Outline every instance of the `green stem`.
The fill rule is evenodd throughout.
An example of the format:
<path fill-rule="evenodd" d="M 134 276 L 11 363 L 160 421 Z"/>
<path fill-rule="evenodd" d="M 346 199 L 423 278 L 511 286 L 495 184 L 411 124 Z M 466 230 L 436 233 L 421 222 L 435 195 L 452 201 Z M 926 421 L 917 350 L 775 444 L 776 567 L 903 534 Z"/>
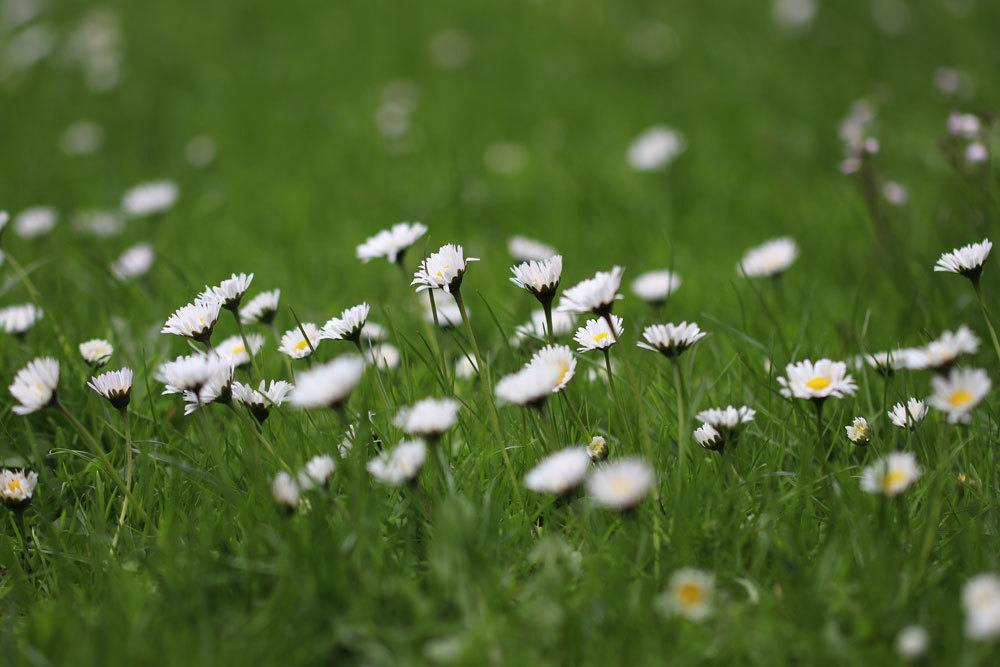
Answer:
<path fill-rule="evenodd" d="M 254 380 L 260 379 L 262 377 L 259 371 L 255 357 L 254 352 L 249 344 L 241 319 L 237 310 L 233 310 L 232 313 L 245 350 L 249 358 Z"/>
<path fill-rule="evenodd" d="M 678 481 L 679 485 L 683 483 L 686 460 L 688 453 L 686 439 L 687 434 L 686 421 L 686 400 L 683 376 L 678 357 L 671 357 L 677 404 L 677 418 L 678 470 Z"/>
<path fill-rule="evenodd" d="M 133 472 L 133 448 L 129 415 L 127 409 L 122 410 L 126 452 L 126 487 L 131 493 Z M 128 495 L 123 500 L 121 511 L 118 519 L 116 531 L 112 543 L 112 552 L 116 548 L 121 529 L 126 518 L 128 506 Z"/>
<path fill-rule="evenodd" d="M 433 289 L 429 289 L 428 294 L 431 309 L 434 329 L 431 333 L 430 337 L 434 352 L 440 361 L 442 373 L 446 383 L 453 388 L 453 384 L 449 380 L 449 375 L 448 365 L 441 347 L 438 340 L 441 330 L 437 308 Z M 464 309 L 463 311 L 463 320 L 464 318 Z"/>
<path fill-rule="evenodd" d="M 608 379 L 609 387 L 613 395 L 615 392 L 615 387 L 613 379 L 612 367 L 610 359 L 610 351 L 607 347 L 602 349 L 605 361 L 605 365 Z"/>
<path fill-rule="evenodd" d="M 545 315 L 547 339 L 549 343 L 554 342 L 554 334 L 552 314 L 552 301 L 551 298 L 542 302 L 543 310 Z"/>
<path fill-rule="evenodd" d="M 983 316 L 989 330 L 996 354 L 1000 361 L 1000 340 L 997 335 L 996 331 L 989 315 L 987 307 L 983 298 L 980 281 L 977 277 L 972 282 Z"/>

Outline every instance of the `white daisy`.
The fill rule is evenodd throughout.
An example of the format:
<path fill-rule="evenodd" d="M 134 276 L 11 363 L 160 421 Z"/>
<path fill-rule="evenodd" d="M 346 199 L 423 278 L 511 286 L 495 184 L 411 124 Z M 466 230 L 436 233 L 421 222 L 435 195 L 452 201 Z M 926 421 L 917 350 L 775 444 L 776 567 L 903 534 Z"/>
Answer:
<path fill-rule="evenodd" d="M 0 503 L 14 511 L 23 510 L 31 503 L 38 478 L 38 474 L 32 471 L 27 473 L 22 470 L 0 468 Z"/>
<path fill-rule="evenodd" d="M 391 486 L 398 487 L 415 480 L 419 474 L 427 456 L 427 446 L 421 439 L 412 441 L 402 441 L 390 451 L 385 451 L 377 457 L 368 462 L 367 467 L 368 472 L 379 481 Z"/>
<path fill-rule="evenodd" d="M 701 411 L 696 415 L 696 419 L 703 422 L 703 427 L 708 426 L 715 430 L 720 436 L 716 444 L 721 445 L 720 449 L 730 444 L 736 445 L 739 435 L 743 428 L 755 418 L 755 410 L 747 406 L 734 407 L 730 405 L 724 408 L 713 408 Z M 702 435 L 706 436 L 710 433 L 705 430 Z M 697 430 L 694 436 L 698 439 Z"/>
<path fill-rule="evenodd" d="M 11 409 L 15 414 L 26 415 L 39 410 L 53 403 L 56 399 L 56 390 L 58 385 L 60 369 L 58 360 L 48 357 L 41 357 L 31 361 L 17 373 L 9 390 L 18 403 Z"/>
<path fill-rule="evenodd" d="M 197 394 L 217 377 L 228 372 L 231 368 L 227 360 L 216 354 L 195 354 L 184 356 L 180 356 L 171 361 L 160 364 L 154 377 L 165 386 L 164 394 L 173 394 L 191 392 Z"/>
<path fill-rule="evenodd" d="M 130 402 L 130 396 L 133 380 L 133 373 L 130 368 L 125 367 L 119 370 L 106 372 L 94 377 L 87 383 L 90 388 L 107 400 L 117 410 L 124 411 Z"/>
<path fill-rule="evenodd" d="M 463 355 L 455 362 L 455 377 L 459 379 L 470 379 L 476 376 L 478 372 L 474 360 L 469 358 L 468 356 Z"/>
<path fill-rule="evenodd" d="M 148 216 L 162 213 L 172 208 L 179 196 L 179 189 L 176 183 L 169 181 L 155 181 L 138 184 L 124 193 L 121 204 L 122 210 L 129 216 L 134 218 Z"/>
<path fill-rule="evenodd" d="M 125 250 L 110 266 L 110 271 L 115 278 L 123 282 L 143 276 L 148 273 L 154 263 L 155 255 L 153 247 L 146 243 L 140 243 Z"/>
<path fill-rule="evenodd" d="M 978 165 L 986 162 L 989 157 L 989 153 L 985 144 L 980 141 L 972 141 L 966 147 L 964 153 L 964 158 L 966 162 L 972 165 Z"/>
<path fill-rule="evenodd" d="M 249 352 L 240 335 L 231 336 L 218 343 L 214 348 L 215 352 L 226 359 L 232 367 L 240 367 L 249 364 L 251 360 L 251 355 L 256 356 L 263 347 L 265 342 L 264 336 L 257 333 L 247 333 L 246 342 L 250 347 Z"/>
<path fill-rule="evenodd" d="M 658 306 L 664 303 L 680 286 L 682 281 L 679 275 L 668 270 L 657 270 L 644 273 L 638 276 L 631 284 L 632 291 L 642 300 L 654 306 Z"/>
<path fill-rule="evenodd" d="M 47 206 L 36 206 L 21 210 L 14 219 L 13 227 L 18 236 L 25 239 L 32 239 L 49 233 L 55 226 L 58 220 L 58 214 L 55 208 Z"/>
<path fill-rule="evenodd" d="M 891 410 L 886 413 L 892 423 L 901 428 L 913 430 L 917 427 L 929 411 L 924 402 L 915 398 L 911 398 L 905 403 L 896 403 Z"/>
<path fill-rule="evenodd" d="M 546 457 L 525 475 L 524 484 L 528 489 L 534 492 L 561 495 L 579 486 L 586 476 L 591 460 L 586 448 L 579 446 L 573 446 L 558 451 Z"/>
<path fill-rule="evenodd" d="M 797 258 L 799 254 L 799 250 L 795 241 L 789 237 L 780 237 L 766 242 L 747 251 L 743 257 L 738 267 L 739 272 L 750 278 L 767 277 L 779 275 L 787 271 Z"/>
<path fill-rule="evenodd" d="M 213 287 L 206 286 L 204 291 L 199 295 L 198 300 L 207 302 L 218 301 L 221 308 L 234 312 L 238 311 L 241 302 L 253 280 L 254 274 L 234 273 L 231 277 L 224 280 L 218 285 Z"/>
<path fill-rule="evenodd" d="M 903 492 L 921 476 L 922 471 L 918 465 L 914 454 L 910 452 L 893 452 L 875 462 L 863 470 L 860 485 L 862 490 L 868 493 L 894 496 Z"/>
<path fill-rule="evenodd" d="M 927 368 L 944 369 L 949 367 L 963 354 L 977 354 L 981 340 L 966 326 L 962 325 L 955 332 L 947 331 L 943 332 L 939 338 L 932 341 L 923 349 L 923 367 Z"/>
<path fill-rule="evenodd" d="M 184 414 L 189 415 L 201 408 L 213 403 L 230 404 L 232 399 L 233 368 L 224 358 L 218 357 L 219 361 L 215 371 L 198 390 L 187 390 L 181 393 L 185 404 Z"/>
<path fill-rule="evenodd" d="M 303 322 L 301 325 L 287 331 L 283 335 L 280 342 L 279 351 L 294 359 L 300 359 L 310 356 L 319 345 L 322 339 L 321 332 L 315 324 L 310 322 Z"/>
<path fill-rule="evenodd" d="M 301 491 L 295 479 L 288 473 L 283 471 L 277 474 L 272 482 L 271 490 L 274 501 L 279 505 L 290 511 L 294 511 L 299 505 Z"/>
<path fill-rule="evenodd" d="M 336 468 L 336 461 L 331 455 L 318 455 L 311 458 L 297 476 L 297 482 L 299 487 L 303 492 L 319 486 L 326 486 L 329 480 Z"/>
<path fill-rule="evenodd" d="M 781 386 L 780 392 L 782 396 L 813 400 L 824 400 L 830 397 L 838 398 L 853 395 L 857 388 L 852 376 L 847 373 L 846 363 L 836 362 L 827 359 L 821 359 L 814 363 L 810 359 L 786 365 L 786 377 L 776 378 Z"/>
<path fill-rule="evenodd" d="M 503 377 L 497 383 L 494 389 L 494 393 L 501 404 L 508 404 L 526 406 L 540 409 L 547 398 L 553 394 L 553 387 L 557 385 L 562 374 L 558 367 L 554 365 L 543 364 L 535 366 L 529 364 L 517 372 Z"/>
<path fill-rule="evenodd" d="M 946 413 L 949 423 L 967 423 L 971 418 L 971 411 L 990 391 L 992 384 L 985 370 L 979 369 L 966 369 L 956 368 L 951 370 L 946 377 L 938 376 L 932 377 L 932 393 L 927 402 L 933 407 Z"/>
<path fill-rule="evenodd" d="M 573 337 L 579 346 L 577 351 L 582 352 L 594 350 L 604 350 L 616 344 L 623 331 L 623 319 L 615 315 L 609 315 L 614 325 L 613 331 L 604 318 L 588 320 L 586 324 L 578 329 Z"/>
<path fill-rule="evenodd" d="M 417 292 L 436 288 L 452 294 L 460 288 L 468 263 L 478 261 L 478 258 L 466 258 L 461 245 L 447 244 L 421 262 L 419 269 L 414 274 L 414 278 L 410 285 L 417 285 Z"/>
<path fill-rule="evenodd" d="M 942 254 L 934 267 L 934 272 L 950 272 L 960 274 L 972 280 L 978 280 L 992 247 L 992 242 L 985 238 L 982 242 L 970 244 Z"/>
<path fill-rule="evenodd" d="M 392 370 L 398 367 L 401 360 L 400 351 L 393 345 L 388 343 L 379 343 L 366 347 L 364 356 L 367 363 L 383 370 Z"/>
<path fill-rule="evenodd" d="M 323 327 L 321 331 L 321 338 L 335 340 L 359 341 L 369 313 L 371 308 L 368 303 L 364 303 L 344 310 L 339 318 L 335 317 L 329 320 Z"/>
<path fill-rule="evenodd" d="M 339 356 L 332 361 L 297 373 L 295 386 L 289 397 L 289 403 L 298 408 L 329 408 L 338 409 L 342 407 L 360 381 L 364 370 L 364 363 L 359 355 L 352 354 Z"/>
<path fill-rule="evenodd" d="M 6 333 L 20 336 L 25 334 L 29 330 L 44 316 L 43 310 L 30 303 L 0 308 L 0 328 Z"/>
<path fill-rule="evenodd" d="M 532 311 L 531 321 L 517 326 L 511 342 L 516 347 L 526 340 L 532 339 L 543 342 L 546 338 L 546 331 L 547 327 L 544 310 L 539 309 Z M 557 338 L 565 335 L 572 331 L 576 320 L 573 314 L 558 311 L 552 313 L 552 319 L 553 337 Z"/>
<path fill-rule="evenodd" d="M 244 383 L 236 382 L 232 383 L 232 391 L 233 399 L 247 408 L 259 423 L 263 423 L 269 415 L 271 407 L 282 405 L 294 387 L 291 383 L 281 380 L 272 380 L 269 385 L 262 379 L 257 389 Z"/>
<path fill-rule="evenodd" d="M 522 236 L 517 235 L 508 239 L 507 245 L 508 251 L 514 259 L 521 262 L 538 261 L 548 259 L 559 253 L 556 249 L 546 244 L 536 240 Z"/>
<path fill-rule="evenodd" d="M 562 256 L 556 255 L 547 259 L 529 261 L 510 268 L 513 275 L 510 279 L 514 284 L 526 290 L 536 297 L 543 304 L 551 303 L 558 288 L 562 270 Z"/>
<path fill-rule="evenodd" d="M 667 126 L 655 126 L 646 130 L 641 134 L 629 145 L 626 156 L 628 164 L 637 171 L 653 171 L 661 169 L 667 166 L 686 149 L 686 145 L 683 135 L 675 129 Z"/>
<path fill-rule="evenodd" d="M 684 568 L 674 572 L 670 579 L 668 589 L 658 600 L 658 605 L 663 612 L 676 614 L 693 621 L 701 621 L 707 618 L 711 612 L 715 584 L 713 575 L 698 569 Z"/>
<path fill-rule="evenodd" d="M 725 443 L 720 432 L 715 427 L 708 423 L 704 423 L 694 431 L 693 436 L 696 442 L 704 448 L 713 451 L 722 451 L 725 445 Z"/>
<path fill-rule="evenodd" d="M 848 438 L 853 444 L 861 446 L 866 444 L 870 441 L 871 435 L 871 429 L 866 419 L 862 417 L 858 417 L 853 420 L 851 424 L 845 427 L 846 433 Z"/>
<path fill-rule="evenodd" d="M 624 458 L 615 462 L 602 464 L 592 473 L 587 481 L 587 492 L 593 502 L 600 507 L 620 511 L 628 510 L 639 504 L 655 484 L 655 474 L 652 468 L 643 460 L 636 458 Z"/>
<path fill-rule="evenodd" d="M 983 573 L 975 576 L 968 581 L 963 588 L 962 595 L 962 603 L 965 614 L 965 635 L 969 638 L 975 640 L 991 640 L 1000 638 L 1000 576 L 992 573 Z"/>
<path fill-rule="evenodd" d="M 432 439 L 440 437 L 456 423 L 461 404 L 457 400 L 447 398 L 443 399 L 428 398 L 419 401 L 410 407 L 404 408 L 397 413 L 394 422 L 397 427 L 408 435 Z"/>
<path fill-rule="evenodd" d="M 947 119 L 947 128 L 949 133 L 957 137 L 968 140 L 975 139 L 979 134 L 981 127 L 981 123 L 979 117 L 974 114 L 970 113 L 951 112 Z"/>
<path fill-rule="evenodd" d="M 927 631 L 922 626 L 916 625 L 910 625 L 901 629 L 896 637 L 895 646 L 896 652 L 903 660 L 912 661 L 921 657 L 925 654 L 929 644 L 929 636 Z"/>
<path fill-rule="evenodd" d="M 280 288 L 263 292 L 250 299 L 240 310 L 240 319 L 243 324 L 254 324 L 258 323 L 268 325 L 272 323 L 277 312 L 281 293 Z"/>
<path fill-rule="evenodd" d="M 704 338 L 707 334 L 701 330 L 696 323 L 681 322 L 680 324 L 655 324 L 646 327 L 643 332 L 644 342 L 637 343 L 638 347 L 649 350 L 659 352 L 669 358 L 675 358 Z"/>
<path fill-rule="evenodd" d="M 364 262 L 377 258 L 382 257 L 393 263 L 402 262 L 405 252 L 419 239 L 426 233 L 428 228 L 419 222 L 414 223 L 403 222 L 393 225 L 389 230 L 383 230 L 368 239 L 357 247 L 356 252 L 358 258 Z"/>
<path fill-rule="evenodd" d="M 563 345 L 547 345 L 534 354 L 526 367 L 552 367 L 558 371 L 555 384 L 551 390 L 553 394 L 562 390 L 573 377 L 576 369 L 576 360 L 570 348 Z"/>
<path fill-rule="evenodd" d="M 563 292 L 558 308 L 559 311 L 573 313 L 584 313 L 591 312 L 597 315 L 602 316 L 611 312 L 615 301 L 623 298 L 619 291 L 624 268 L 615 265 L 609 272 L 598 271 L 594 277 L 584 280 Z"/>
<path fill-rule="evenodd" d="M 191 338 L 204 344 L 209 344 L 213 330 L 219 316 L 221 302 L 215 299 L 206 301 L 199 299 L 178 309 L 166 321 L 160 332 Z"/>
<path fill-rule="evenodd" d="M 591 460 L 595 463 L 601 462 L 607 459 L 610 453 L 608 444 L 605 438 L 596 434 L 591 440 L 586 447 L 586 451 Z"/>
<path fill-rule="evenodd" d="M 905 186 L 895 181 L 889 180 L 882 184 L 882 195 L 889 203 L 895 206 L 903 206 L 909 201 L 909 192 Z"/>
<path fill-rule="evenodd" d="M 78 348 L 81 355 L 85 362 L 96 368 L 102 367 L 109 362 L 114 350 L 110 342 L 103 339 L 92 339 L 79 344 Z"/>

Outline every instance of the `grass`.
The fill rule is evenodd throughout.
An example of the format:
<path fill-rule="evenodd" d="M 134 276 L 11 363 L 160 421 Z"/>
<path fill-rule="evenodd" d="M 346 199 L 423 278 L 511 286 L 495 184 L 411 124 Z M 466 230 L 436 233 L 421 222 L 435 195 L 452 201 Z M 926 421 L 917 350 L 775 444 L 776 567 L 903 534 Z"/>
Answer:
<path fill-rule="evenodd" d="M 984 342 L 970 364 L 1000 375 L 975 295 L 962 278 L 930 272 L 940 252 L 997 232 L 996 170 L 978 176 L 953 170 L 938 145 L 950 109 L 996 110 L 998 8 L 982 2 L 957 15 L 943 3 L 910 3 L 907 30 L 890 36 L 875 27 L 868 2 L 824 3 L 812 28 L 792 33 L 774 26 L 767 3 L 438 3 L 418 7 L 379 2 L 204 3 L 180 0 L 166 4 L 110 2 L 123 21 L 123 85 L 103 94 L 86 90 L 77 71 L 50 59 L 0 86 L 0 126 L 7 128 L 0 172 L 0 204 L 13 212 L 40 202 L 58 207 L 64 216 L 52 235 L 28 242 L 6 231 L 3 248 L 27 270 L 47 316 L 22 341 L 7 336 L 0 351 L 4 379 L 38 355 L 61 360 L 60 401 L 100 443 L 119 476 L 126 466 L 121 418 L 83 385 L 89 373 L 74 351 L 78 341 L 101 335 L 116 344 L 112 368 L 127 364 L 138 372 L 130 413 L 135 449 L 135 501 L 113 550 L 122 495 L 112 475 L 58 410 L 17 417 L 5 391 L 0 416 L 0 459 L 39 470 L 37 497 L 23 518 L 32 538 L 24 549 L 11 512 L 0 515 L 0 654 L 12 664 L 512 664 L 892 664 L 898 629 L 919 622 L 930 632 L 929 664 L 995 665 L 996 646 L 963 638 L 960 590 L 971 575 L 998 569 L 997 400 L 987 398 L 968 427 L 952 427 L 934 413 L 912 435 L 890 426 L 885 405 L 929 393 L 929 372 L 899 373 L 889 381 L 862 370 L 856 397 L 828 402 L 819 443 L 810 406 L 781 398 L 775 378 L 788 361 L 916 345 L 967 322 Z M 615 392 L 585 376 L 605 363 L 599 353 L 579 357 L 577 375 L 540 422 L 527 410 L 500 407 L 498 431 L 474 382 L 458 380 L 461 422 L 442 442 L 453 484 L 429 464 L 415 490 L 392 490 L 372 482 L 363 468 L 373 449 L 359 445 L 340 463 L 328 491 L 311 491 L 299 513 L 288 517 L 270 498 L 272 475 L 337 448 L 345 426 L 333 415 L 277 410 L 262 430 L 276 455 L 261 444 L 249 417 L 215 405 L 186 418 L 176 397 L 162 396 L 152 370 L 187 349 L 180 340 L 157 333 L 169 312 L 233 271 L 255 271 L 253 291 L 283 288 L 278 330 L 325 319 L 366 299 L 403 354 L 395 372 L 369 371 L 347 406 L 365 444 L 371 431 L 395 443 L 394 411 L 422 397 L 449 393 L 404 277 L 384 263 L 359 264 L 353 248 L 372 233 L 401 219 L 423 220 L 432 230 L 409 256 L 410 264 L 447 241 L 480 258 L 462 283 L 472 325 L 494 379 L 520 367 L 527 354 L 505 343 L 536 304 L 507 281 L 506 237 L 522 232 L 555 244 L 565 256 L 564 287 L 619 262 L 629 276 L 670 265 L 685 278 L 661 320 L 695 320 L 711 335 L 682 358 L 690 415 L 710 406 L 747 403 L 758 413 L 736 450 L 723 458 L 698 451 L 678 481 L 676 396 L 669 362 L 633 346 L 643 325 L 660 319 L 626 290 Z M 606 434 L 613 458 L 646 455 L 658 473 L 656 495 L 625 516 L 596 509 L 583 496 L 557 501 L 513 489 L 502 451 L 520 476 L 551 449 Z M 892 246 L 879 247 L 858 180 L 840 175 L 837 126 L 852 101 L 866 95 L 878 105 L 876 172 L 907 184 L 912 199 L 905 208 L 883 207 Z M 127 186 L 161 176 L 180 183 L 182 199 L 162 220 L 131 222 L 121 236 L 98 241 L 75 232 L 67 219 L 77 208 L 114 207 Z M 714 615 L 702 624 L 658 614 L 654 602 L 675 570 L 689 565 L 715 573 L 718 589 Z M 732 270 L 747 246 L 786 233 L 798 239 L 803 255 L 779 286 L 742 280 Z M 689 148 L 668 170 L 645 175 L 628 170 L 623 151 L 639 131 L 664 122 L 684 132 Z M 862 493 L 857 479 L 863 466 L 896 449 L 914 452 L 926 473 L 906 495 L 890 500 Z M 373 120 L 384 84 L 401 78 L 420 87 L 407 150 L 388 148 Z M 142 239 L 156 244 L 158 261 L 147 279 L 126 285 L 112 280 L 105 266 L 125 248 Z M 466 31 L 474 49 L 465 68 L 441 71 L 428 58 L 428 39 L 449 27 Z M 63 128 L 82 117 L 99 122 L 107 133 L 104 148 L 92 157 L 66 157 L 56 147 Z M 520 142 L 531 157 L 521 173 L 501 176 L 483 167 L 485 148 L 498 141 Z M 933 90 L 934 69 L 959 65 L 979 84 L 974 98 L 955 103 Z M 670 26 L 665 58 L 648 62 L 629 49 L 629 37 L 649 20 Z M 214 137 L 220 156 L 205 170 L 186 164 L 184 143 L 201 132 Z M 0 269 L 2 306 L 30 301 L 32 292 L 9 260 Z M 85 4 L 53 4 L 42 18 L 61 37 L 80 20 Z M 860 414 L 872 421 L 876 435 L 867 450 L 849 446 L 842 428 Z M 271 337 L 257 364 L 268 379 L 288 376 Z M 439 341 L 450 360 L 471 351 L 461 328 Z M 994 313 L 1000 285 L 995 265 L 987 264 L 982 290 Z M 324 360 L 352 347 L 325 341 L 317 353 Z M 237 333 L 230 318 L 223 317 L 218 336 Z"/>

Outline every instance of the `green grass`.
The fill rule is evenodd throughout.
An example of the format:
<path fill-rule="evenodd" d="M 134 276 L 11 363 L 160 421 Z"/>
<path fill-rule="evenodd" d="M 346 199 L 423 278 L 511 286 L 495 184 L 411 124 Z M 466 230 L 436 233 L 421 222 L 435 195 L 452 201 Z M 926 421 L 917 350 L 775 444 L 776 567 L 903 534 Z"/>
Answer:
<path fill-rule="evenodd" d="M 941 251 L 997 233 L 997 171 L 974 177 L 953 170 L 938 147 L 950 109 L 996 110 L 999 8 L 989 3 L 909 3 L 909 28 L 895 37 L 876 29 L 868 2 L 824 3 L 812 28 L 793 34 L 773 26 L 768 2 L 529 2 L 521 3 L 177 2 L 111 3 L 123 19 L 123 85 L 105 94 L 86 90 L 77 71 L 51 59 L 0 86 L 0 206 L 14 212 L 39 202 L 58 206 L 63 217 L 52 235 L 28 242 L 6 230 L 3 249 L 29 269 L 47 317 L 22 341 L 6 336 L 0 349 L 0 377 L 10 379 L 33 356 L 54 355 L 63 363 L 59 398 L 103 444 L 115 466 L 124 466 L 121 419 L 87 389 L 76 343 L 100 335 L 116 344 L 112 368 L 128 365 L 138 371 L 131 411 L 137 458 L 135 496 L 151 520 L 131 510 L 115 551 L 110 548 L 123 499 L 111 476 L 57 410 L 16 417 L 4 391 L 0 416 L 0 459 L 39 470 L 37 495 L 24 517 L 32 538 L 24 550 L 11 512 L 0 514 L 0 662 L 25 665 L 224 664 L 892 664 L 898 629 L 919 622 L 930 632 L 929 664 L 996 665 L 996 646 L 964 639 L 960 592 L 968 578 L 998 566 L 997 399 L 987 398 L 968 427 L 952 427 L 934 413 L 910 436 L 887 423 L 883 404 L 929 394 L 929 372 L 899 373 L 889 382 L 862 371 L 857 397 L 827 403 L 821 455 L 810 406 L 781 398 L 774 378 L 788 361 L 918 344 L 966 322 L 984 342 L 969 364 L 1000 376 L 979 309 L 964 279 L 930 271 Z M 583 495 L 561 503 L 525 492 L 521 511 L 500 450 L 507 445 L 518 478 L 549 450 L 531 412 L 501 407 L 498 434 L 475 384 L 459 381 L 454 393 L 465 402 L 459 426 L 444 439 L 455 491 L 428 465 L 416 490 L 392 490 L 372 482 L 363 466 L 374 450 L 361 444 L 294 517 L 274 507 L 269 481 L 283 466 L 260 444 L 247 417 L 214 405 L 189 418 L 151 376 L 156 365 L 187 350 L 181 340 L 157 333 L 168 313 L 234 271 L 255 271 L 253 291 L 282 287 L 279 329 L 328 318 L 366 299 L 404 356 L 398 371 L 368 373 L 348 405 L 352 415 L 373 411 L 371 428 L 390 443 L 401 437 L 391 420 L 400 405 L 443 393 L 411 289 L 392 266 L 355 260 L 355 245 L 397 220 L 423 220 L 431 232 L 410 254 L 410 264 L 445 242 L 461 243 L 476 257 L 462 288 L 494 379 L 520 367 L 527 354 L 504 343 L 536 304 L 509 282 L 505 238 L 519 232 L 556 244 L 565 257 L 564 287 L 618 262 L 627 277 L 670 265 L 685 278 L 663 319 L 696 321 L 711 335 L 683 357 L 691 410 L 743 402 L 759 411 L 737 450 L 723 459 L 699 451 L 678 489 L 675 396 L 668 362 L 633 345 L 654 314 L 630 294 L 615 309 L 626 321 L 615 395 L 585 377 L 603 358 L 583 355 L 565 394 L 552 401 L 545 428 L 564 445 L 607 434 L 613 458 L 652 453 L 658 494 L 626 516 L 595 509 Z M 865 96 L 878 105 L 876 173 L 909 186 L 910 205 L 886 209 L 894 254 L 878 247 L 857 180 L 840 174 L 837 125 L 853 100 Z M 158 222 L 134 222 L 118 237 L 98 241 L 74 232 L 68 218 L 79 208 L 113 207 L 129 185 L 160 176 L 175 179 L 183 191 L 178 206 Z M 334 415 L 279 411 L 265 424 L 264 435 L 294 469 L 314 454 L 335 452 L 343 431 Z M 716 574 L 715 614 L 701 624 L 660 615 L 653 604 L 673 571 L 690 565 Z M 795 236 L 803 252 L 782 287 L 738 279 L 733 268 L 747 247 L 783 233 Z M 407 151 L 389 151 L 373 120 L 383 87 L 397 78 L 416 82 L 420 95 Z M 906 494 L 890 502 L 860 492 L 860 468 L 896 449 L 914 451 L 926 473 Z M 689 148 L 668 170 L 649 175 L 628 170 L 623 153 L 634 136 L 657 122 L 680 128 Z M 143 239 L 156 244 L 158 261 L 145 281 L 119 285 L 105 268 L 122 249 Z M 430 36 L 449 27 L 466 31 L 474 49 L 466 67 L 449 72 L 431 66 Z M 92 157 L 66 157 L 57 149 L 61 130 L 82 117 L 102 124 L 106 145 Z M 677 41 L 662 61 L 642 61 L 626 45 L 636 27 L 652 19 L 670 26 Z M 483 150 L 499 140 L 523 143 L 531 158 L 519 174 L 497 175 L 483 168 Z M 933 89 L 933 71 L 944 65 L 964 68 L 978 85 L 971 101 L 948 101 Z M 186 164 L 183 146 L 201 132 L 216 139 L 220 156 L 205 170 Z M 62 36 L 82 17 L 84 2 L 52 4 L 43 19 Z M 1 268 L 0 305 L 28 302 L 31 294 L 7 261 Z M 873 423 L 876 437 L 867 449 L 851 448 L 842 428 L 860 414 Z M 285 363 L 271 338 L 258 361 L 266 378 L 285 376 Z M 988 263 L 983 288 L 995 312 L 1000 278 Z M 440 339 L 452 361 L 467 344 L 457 331 Z M 323 343 L 320 359 L 351 350 L 349 344 Z M 225 316 L 218 335 L 236 333 Z"/>

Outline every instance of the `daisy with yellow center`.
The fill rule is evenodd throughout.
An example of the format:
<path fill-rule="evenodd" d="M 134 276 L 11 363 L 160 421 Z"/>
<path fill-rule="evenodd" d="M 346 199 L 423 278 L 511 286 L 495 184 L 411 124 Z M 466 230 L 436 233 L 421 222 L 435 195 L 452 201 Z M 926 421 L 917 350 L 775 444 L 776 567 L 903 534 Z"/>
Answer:
<path fill-rule="evenodd" d="M 903 492 L 921 476 L 922 471 L 918 465 L 914 454 L 907 452 L 894 452 L 877 461 L 872 465 L 863 470 L 860 484 L 862 490 L 868 493 L 894 496 Z"/>
<path fill-rule="evenodd" d="M 294 359 L 300 359 L 310 356 L 318 347 L 322 339 L 322 332 L 313 322 L 305 322 L 298 326 L 285 332 L 281 339 L 279 351 Z"/>
<path fill-rule="evenodd" d="M 37 472 L 25 472 L 24 470 L 2 469 L 0 473 L 0 503 L 12 510 L 17 511 L 25 509 L 31 502 L 38 477 Z"/>
<path fill-rule="evenodd" d="M 715 584 L 713 575 L 702 570 L 691 568 L 684 568 L 674 572 L 671 576 L 667 590 L 658 598 L 657 605 L 661 612 L 670 615 L 677 615 L 692 621 L 700 622 L 706 619 L 711 613 Z"/>
<path fill-rule="evenodd" d="M 984 370 L 955 368 L 951 370 L 946 377 L 936 376 L 932 378 L 932 393 L 927 402 L 936 409 L 946 413 L 949 423 L 967 423 L 971 418 L 971 412 L 991 390 L 992 382 Z"/>
<path fill-rule="evenodd" d="M 806 360 L 786 365 L 786 377 L 779 377 L 778 382 L 781 386 L 781 394 L 786 397 L 821 401 L 831 397 L 838 398 L 855 394 L 856 386 L 853 379 L 847 372 L 846 363 L 824 359 L 814 362 Z"/>

